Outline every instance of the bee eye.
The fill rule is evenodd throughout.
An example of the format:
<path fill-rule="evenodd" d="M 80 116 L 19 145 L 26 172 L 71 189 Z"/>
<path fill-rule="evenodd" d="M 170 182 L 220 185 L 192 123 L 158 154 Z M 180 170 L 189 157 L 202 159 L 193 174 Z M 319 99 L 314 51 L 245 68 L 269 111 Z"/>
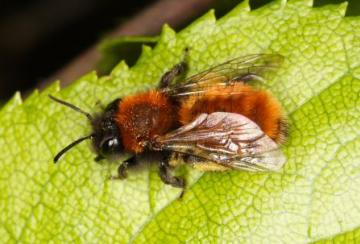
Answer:
<path fill-rule="evenodd" d="M 105 156 L 112 154 L 113 154 L 120 151 L 122 147 L 121 146 L 120 142 L 118 138 L 114 137 L 115 138 L 110 138 L 102 142 L 100 146 L 101 152 L 102 155 Z"/>

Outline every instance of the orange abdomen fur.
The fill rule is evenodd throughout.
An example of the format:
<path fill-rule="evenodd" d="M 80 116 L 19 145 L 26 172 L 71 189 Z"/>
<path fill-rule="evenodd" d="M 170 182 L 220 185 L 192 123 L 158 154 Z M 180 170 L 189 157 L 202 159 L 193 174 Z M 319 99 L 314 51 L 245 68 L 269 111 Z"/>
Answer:
<path fill-rule="evenodd" d="M 169 131 L 172 128 L 176 118 L 176 112 L 173 111 L 173 106 L 169 98 L 162 93 L 154 90 L 123 98 L 125 99 L 119 103 L 119 110 L 116 117 L 117 125 L 121 132 L 124 147 L 127 151 L 135 153 L 141 153 L 144 149 L 144 144 L 156 135 L 162 135 Z"/>
<path fill-rule="evenodd" d="M 202 95 L 194 95 L 187 98 L 182 102 L 179 111 L 179 119 L 182 124 L 186 124 L 192 121 L 201 113 L 211 113 L 219 111 L 225 112 L 238 113 L 249 118 L 259 125 L 260 128 L 272 139 L 279 143 L 283 142 L 286 136 L 286 124 L 279 104 L 271 94 L 263 90 L 257 90 L 250 86 L 242 83 L 237 83 L 233 85 L 224 87 L 219 87 L 215 86 Z"/>

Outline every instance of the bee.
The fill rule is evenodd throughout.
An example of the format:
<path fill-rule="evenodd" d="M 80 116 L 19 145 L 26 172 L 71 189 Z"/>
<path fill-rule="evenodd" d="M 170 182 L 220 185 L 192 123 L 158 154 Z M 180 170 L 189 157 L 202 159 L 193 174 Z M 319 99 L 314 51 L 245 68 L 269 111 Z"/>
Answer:
<path fill-rule="evenodd" d="M 278 68 L 283 58 L 280 54 L 256 54 L 236 58 L 184 79 L 175 81 L 177 77 L 186 71 L 186 62 L 179 63 L 163 75 L 157 88 L 125 97 L 116 99 L 107 106 L 101 114 L 94 116 L 67 102 L 49 95 L 51 99 L 85 115 L 92 125 L 92 133 L 73 142 L 60 151 L 53 159 L 56 164 L 61 156 L 76 145 L 85 140 L 90 139 L 97 155 L 95 161 L 114 158 L 120 154 L 127 152 L 132 156 L 120 165 L 116 176 L 111 176 L 111 179 L 126 179 L 128 169 L 138 164 L 139 156 L 149 152 L 160 154 L 160 159 L 158 164 L 160 177 L 163 182 L 174 187 L 185 188 L 185 182 L 184 178 L 172 175 L 172 170 L 180 164 L 188 164 L 201 171 L 211 171 L 240 170 L 260 172 L 265 171 L 277 171 L 283 166 L 286 160 L 280 146 L 287 137 L 287 124 L 279 102 L 266 90 L 257 88 L 252 84 L 257 81 L 263 81 L 265 76 Z"/>

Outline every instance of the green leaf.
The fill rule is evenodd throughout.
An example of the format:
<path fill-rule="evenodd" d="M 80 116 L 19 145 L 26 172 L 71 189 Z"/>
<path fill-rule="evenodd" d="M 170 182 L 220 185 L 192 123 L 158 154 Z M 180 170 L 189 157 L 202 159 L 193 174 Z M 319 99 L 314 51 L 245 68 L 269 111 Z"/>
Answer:
<path fill-rule="evenodd" d="M 144 45 L 155 45 L 158 40 L 158 36 L 124 36 L 126 37 L 121 37 L 104 39 L 100 44 L 98 48 L 102 55 L 100 60 L 97 65 L 98 70 L 102 74 L 107 74 L 115 67 L 117 63 L 126 58 L 126 62 L 131 65 L 134 64 L 141 53 L 142 47 Z"/>
<path fill-rule="evenodd" d="M 346 4 L 311 8 L 312 1 L 277 1 L 251 12 L 245 1 L 224 17 L 216 21 L 211 11 L 177 34 L 168 27 L 164 27 L 157 45 L 154 49 L 145 46 L 137 63 L 130 70 L 123 61 L 106 77 L 98 78 L 95 73 L 88 74 L 61 92 L 57 83 L 40 94 L 36 92 L 22 104 L 19 93 L 0 110 L 0 236 L 1 242 L 122 242 L 144 243 L 205 242 L 299 243 L 323 241 L 354 242 L 359 241 L 360 218 L 360 80 L 360 17 L 344 17 Z M 103 105 L 117 97 L 154 87 L 163 73 L 180 61 L 185 47 L 190 47 L 189 66 L 191 75 L 228 59 L 252 53 L 279 53 L 285 56 L 285 61 L 277 76 L 269 82 L 270 89 L 283 105 L 291 126 L 290 137 L 283 149 L 288 159 L 281 173 L 254 173 L 235 171 L 228 172 L 203 173 L 187 168 L 189 188 L 181 201 L 177 200 L 180 190 L 162 184 L 157 175 L 155 166 L 144 165 L 142 170 L 132 173 L 126 181 L 107 181 L 108 170 L 114 170 L 116 165 L 100 165 L 93 162 L 94 155 L 88 142 L 81 144 L 65 155 L 57 166 L 52 163 L 53 156 L 71 141 L 90 132 L 90 127 L 85 117 L 47 99 L 49 93 L 76 104 L 89 111 L 98 112 L 101 106 L 96 105 L 99 99 Z"/>
<path fill-rule="evenodd" d="M 345 16 L 356 16 L 360 15 L 360 2 L 356 0 L 349 0 L 347 1 L 346 1 L 348 5 L 347 10 Z M 314 5 L 312 5 L 316 7 L 318 6 L 322 6 L 328 4 L 338 4 L 344 2 L 344 0 L 315 0 Z"/>

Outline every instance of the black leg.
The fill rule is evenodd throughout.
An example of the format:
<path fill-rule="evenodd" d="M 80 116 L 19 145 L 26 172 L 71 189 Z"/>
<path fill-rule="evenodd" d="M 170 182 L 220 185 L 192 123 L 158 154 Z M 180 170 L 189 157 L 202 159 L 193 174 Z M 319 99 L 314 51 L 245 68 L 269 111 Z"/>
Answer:
<path fill-rule="evenodd" d="M 128 168 L 135 166 L 138 162 L 136 156 L 132 156 L 132 157 L 123 162 L 118 168 L 118 175 L 116 176 L 110 176 L 110 179 L 113 180 L 121 180 L 127 178 L 127 172 Z"/>
<path fill-rule="evenodd" d="M 177 76 L 184 73 L 185 72 L 187 67 L 186 63 L 186 59 L 188 54 L 188 48 L 185 48 L 184 51 L 184 56 L 183 61 L 178 64 L 177 64 L 169 71 L 164 74 L 161 79 L 159 84 L 158 88 L 165 88 L 169 86 L 169 85 L 174 79 Z"/>
<path fill-rule="evenodd" d="M 164 88 L 168 87 L 169 84 L 173 81 L 175 77 L 183 73 L 186 69 L 186 63 L 184 62 L 180 62 L 182 63 L 177 64 L 169 71 L 164 74 L 161 79 L 159 84 L 159 88 Z"/>
<path fill-rule="evenodd" d="M 183 194 L 185 187 L 185 181 L 183 178 L 177 177 L 172 175 L 170 171 L 170 167 L 166 161 L 167 160 L 164 160 L 160 162 L 159 167 L 159 175 L 162 181 L 166 184 L 168 184 L 174 187 L 181 188 L 183 189 L 183 191 L 181 195 Z"/>
<path fill-rule="evenodd" d="M 94 160 L 96 163 L 101 163 L 99 162 L 106 158 L 102 157 L 104 156 L 99 155 L 95 157 Z"/>

